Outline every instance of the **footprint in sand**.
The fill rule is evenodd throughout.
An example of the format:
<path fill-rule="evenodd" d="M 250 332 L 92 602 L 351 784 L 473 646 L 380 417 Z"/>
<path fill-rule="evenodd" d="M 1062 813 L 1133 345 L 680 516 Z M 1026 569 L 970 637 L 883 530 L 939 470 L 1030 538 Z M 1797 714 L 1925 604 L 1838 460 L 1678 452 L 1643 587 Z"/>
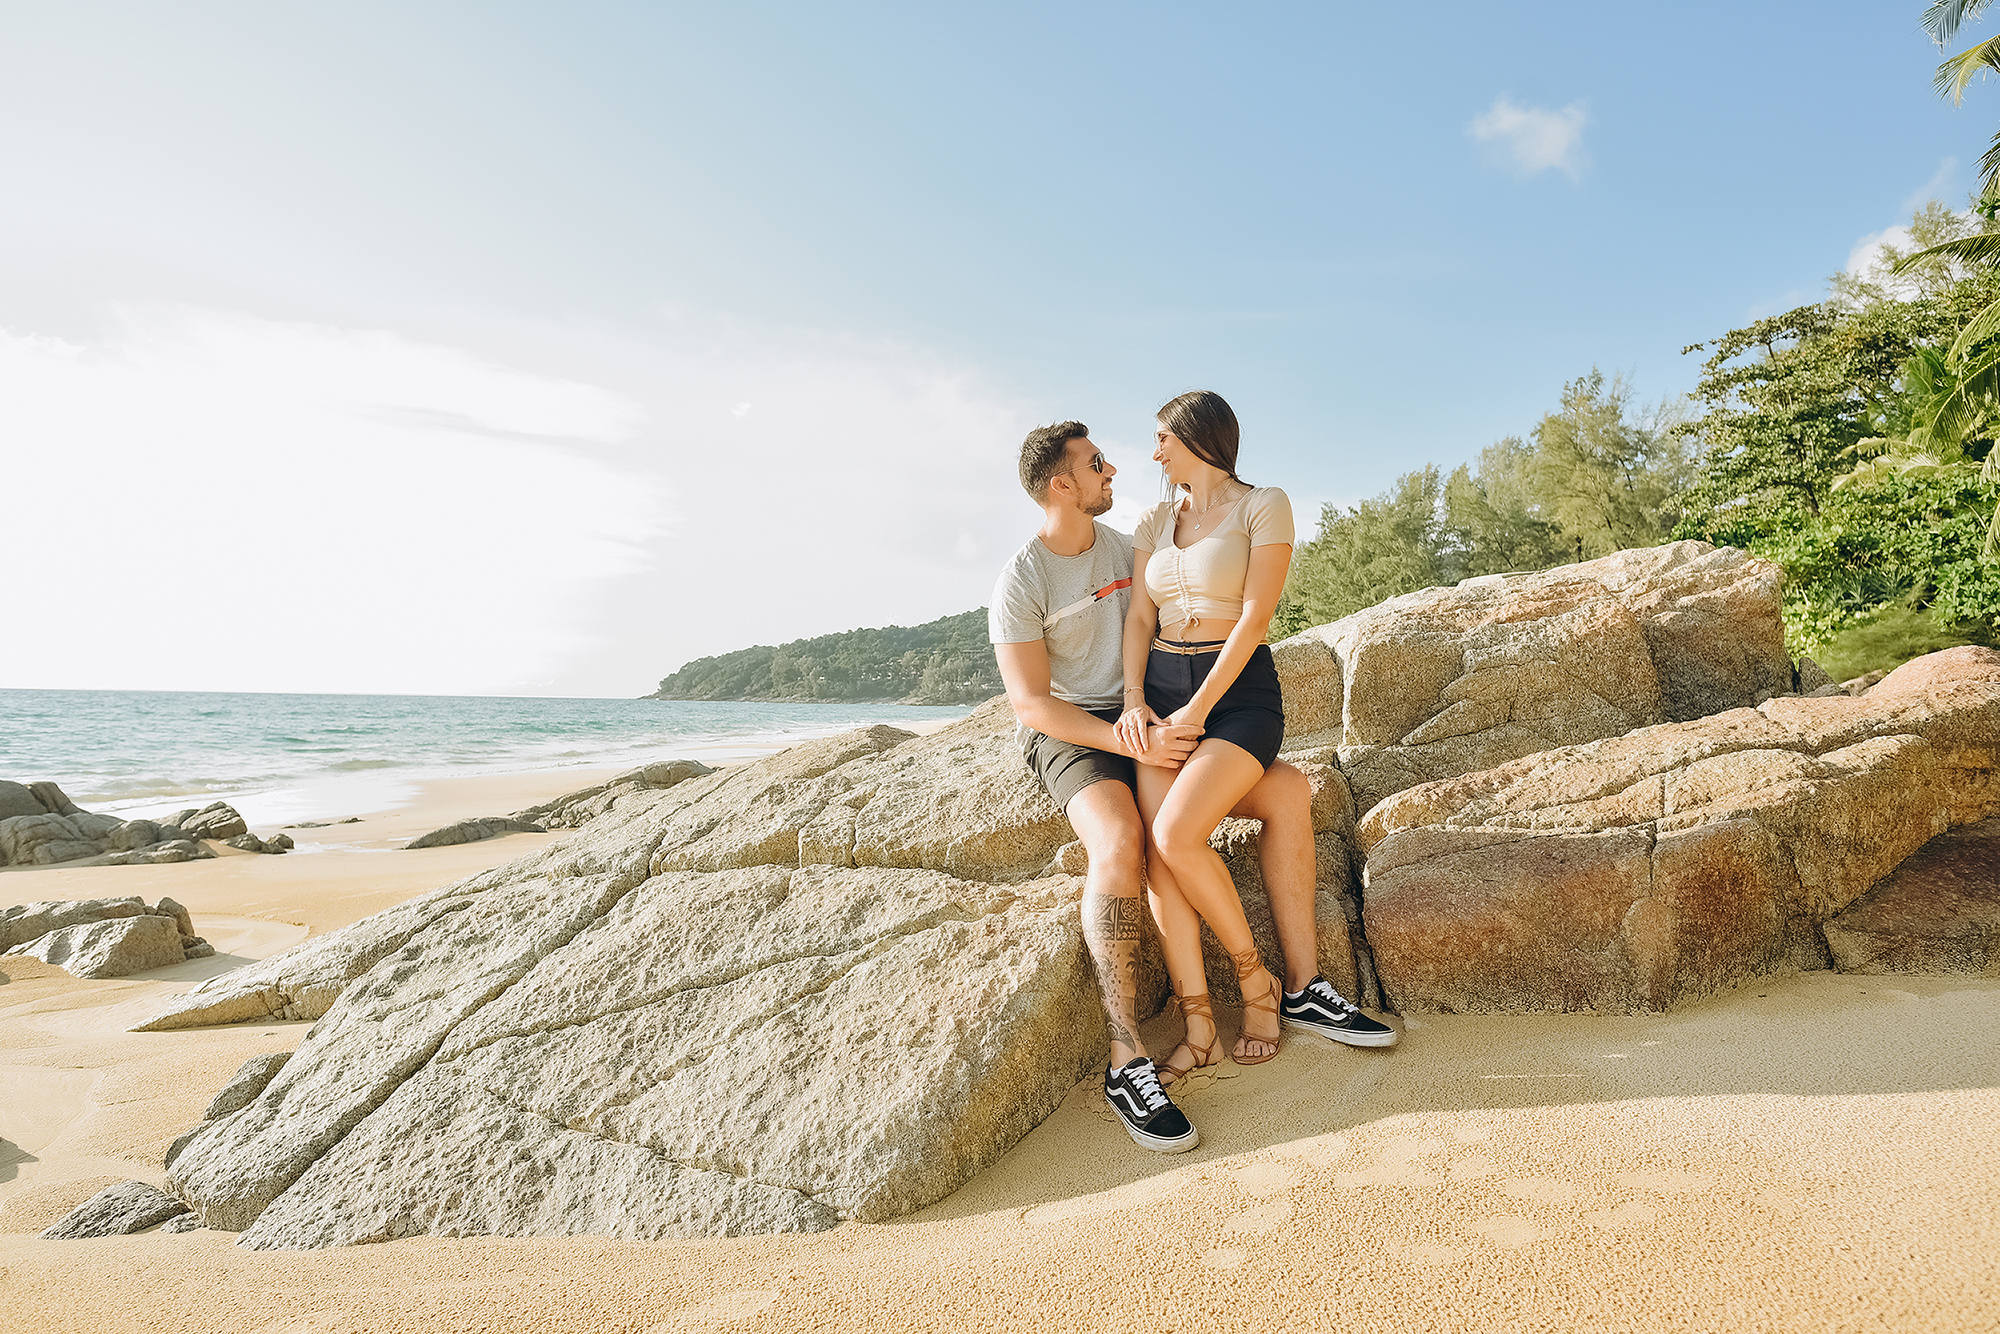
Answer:
<path fill-rule="evenodd" d="M 1496 1244 L 1505 1247 L 1517 1247 L 1540 1240 L 1545 1234 L 1544 1230 L 1528 1218 L 1517 1216 L 1499 1216 L 1469 1225 L 1469 1230 L 1482 1235 Z"/>
<path fill-rule="evenodd" d="M 1589 1222 L 1600 1229 L 1617 1230 L 1651 1223 L 1655 1217 L 1653 1206 L 1637 1201 L 1629 1201 L 1605 1210 L 1587 1211 L 1582 1216 Z"/>
<path fill-rule="evenodd" d="M 1447 1179 L 1455 1185 L 1490 1177 L 1498 1171 L 1498 1164 L 1493 1158 L 1475 1155 L 1455 1161 L 1447 1170 Z"/>
<path fill-rule="evenodd" d="M 1474 1251 L 1469 1247 L 1460 1247 L 1431 1243 L 1411 1243 L 1407 1244 L 1392 1244 L 1387 1249 L 1390 1256 L 1411 1264 L 1423 1266 L 1433 1266 L 1451 1263 L 1471 1255 Z"/>
<path fill-rule="evenodd" d="M 1271 1162 L 1257 1162 L 1241 1167 L 1228 1174 L 1233 1183 L 1247 1194 L 1260 1197 L 1278 1195 L 1292 1187 L 1297 1179 L 1297 1171 L 1287 1164 Z"/>
<path fill-rule="evenodd" d="M 1094 1194 L 1062 1200 L 1030 1208 L 1020 1215 L 1020 1221 L 1033 1227 L 1044 1228 L 1074 1219 L 1097 1216 L 1145 1207 L 1173 1195 L 1184 1184 L 1185 1178 L 1179 1173 L 1170 1173 L 1163 1176 L 1145 1179 Z"/>
<path fill-rule="evenodd" d="M 1294 1161 L 1317 1167 L 1328 1167 L 1345 1156 L 1349 1147 L 1349 1139 L 1345 1134 L 1335 1133 L 1298 1141 L 1279 1150 Z"/>
<path fill-rule="evenodd" d="M 1210 1268 L 1226 1270 L 1241 1267 L 1248 1259 L 1247 1252 L 1234 1248 L 1215 1248 L 1203 1253 L 1201 1257 L 1202 1263 Z"/>
<path fill-rule="evenodd" d="M 1275 1200 L 1246 1209 L 1234 1215 L 1223 1223 L 1221 1231 L 1225 1238 L 1247 1235 L 1261 1235 L 1274 1231 L 1291 1218 L 1294 1206 L 1287 1200 Z"/>
<path fill-rule="evenodd" d="M 1334 1174 L 1333 1183 L 1338 1189 L 1380 1185 L 1420 1188 L 1437 1184 L 1438 1176 L 1419 1165 L 1417 1161 L 1446 1147 L 1446 1140 L 1433 1137 L 1396 1137 L 1385 1141 L 1377 1166 L 1363 1171 Z"/>
<path fill-rule="evenodd" d="M 666 1320 L 650 1326 L 646 1334 L 678 1334 L 682 1331 L 698 1331 L 746 1319 L 762 1312 L 778 1300 L 780 1293 L 774 1289 L 737 1290 L 720 1294 L 677 1312 Z"/>
<path fill-rule="evenodd" d="M 1714 1176 L 1669 1170 L 1643 1173 L 1613 1173 L 1612 1179 L 1626 1186 L 1666 1193 L 1680 1193 L 1709 1190 L 1715 1183 Z"/>
<path fill-rule="evenodd" d="M 1578 1189 L 1570 1183 L 1550 1178 L 1522 1177 L 1507 1179 L 1500 1187 L 1507 1195 L 1529 1200 L 1548 1203 L 1566 1203 L 1575 1197 Z"/>

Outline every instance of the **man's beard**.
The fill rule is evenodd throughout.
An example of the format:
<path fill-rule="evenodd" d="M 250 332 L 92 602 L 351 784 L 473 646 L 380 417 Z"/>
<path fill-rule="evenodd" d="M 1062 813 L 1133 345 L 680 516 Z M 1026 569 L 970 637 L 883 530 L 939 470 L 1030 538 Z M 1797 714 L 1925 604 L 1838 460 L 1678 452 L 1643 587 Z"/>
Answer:
<path fill-rule="evenodd" d="M 1109 511 L 1114 506 L 1114 499 L 1108 491 L 1099 494 L 1095 499 L 1085 502 L 1082 507 L 1083 513 L 1088 517 L 1095 518 Z"/>

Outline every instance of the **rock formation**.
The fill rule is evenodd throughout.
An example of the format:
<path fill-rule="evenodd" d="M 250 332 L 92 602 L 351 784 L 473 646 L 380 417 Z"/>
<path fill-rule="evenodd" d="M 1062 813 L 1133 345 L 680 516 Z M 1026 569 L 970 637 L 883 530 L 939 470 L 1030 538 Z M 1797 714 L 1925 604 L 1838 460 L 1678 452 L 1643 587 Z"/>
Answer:
<path fill-rule="evenodd" d="M 185 1203 L 143 1182 L 127 1181 L 104 1189 L 39 1235 L 48 1239 L 77 1239 L 129 1234 L 143 1230 L 190 1212 Z"/>
<path fill-rule="evenodd" d="M 405 850 L 414 850 L 476 842 L 516 832 L 547 833 L 546 828 L 530 821 L 509 817 L 486 817 L 463 820 L 423 835 L 405 845 Z"/>
<path fill-rule="evenodd" d="M 874 726 L 721 772 L 643 771 L 523 814 L 576 835 L 197 987 L 141 1031 L 281 1017 L 320 1020 L 289 1061 L 244 1072 L 171 1152 L 169 1187 L 213 1227 L 240 1231 L 247 1247 L 305 1247 L 433 1233 L 659 1236 L 807 1229 L 891 1217 L 932 1203 L 1002 1153 L 1105 1057 L 1102 1017 L 1076 919 L 1083 850 L 1022 765 L 1004 699 L 927 738 Z M 1320 968 L 1347 994 L 1412 1008 L 1655 1010 L 1765 971 L 1830 963 L 1829 939 L 1899 893 L 1892 872 L 1929 839 L 2000 812 L 2000 654 L 1965 648 L 1914 662 L 1858 697 L 1782 657 L 1774 568 L 1737 553 L 1681 542 L 1536 575 L 1499 577 L 1419 594 L 1275 646 L 1292 728 L 1286 755 L 1310 780 L 1319 860 Z M 1257 862 L 1259 827 L 1229 820 L 1216 834 L 1267 958 L 1278 958 Z M 1211 941 L 1211 991 L 1235 998 L 1231 971 Z M 1166 993 L 1156 955 L 1148 961 L 1141 1003 L 1156 1008 Z"/>
<path fill-rule="evenodd" d="M 1357 832 L 1366 856 L 1364 926 L 1386 997 L 1397 1008 L 1487 1012 L 1515 1010 L 1657 1010 L 1774 968 L 1828 966 L 1823 926 L 1935 835 L 2000 810 L 2000 652 L 1960 647 L 1917 660 L 1892 673 L 1863 697 L 1782 698 L 1692 722 L 1664 724 L 1407 790 L 1367 812 Z"/>
<path fill-rule="evenodd" d="M 34 903 L 12 907 L 0 914 L 0 953 L 16 953 L 36 957 L 83 978 L 117 977 L 214 955 L 214 948 L 194 933 L 188 910 L 168 897 L 149 910 L 137 896 L 128 898 Z"/>
<path fill-rule="evenodd" d="M 652 790 L 663 790 L 687 779 L 716 772 L 711 767 L 691 759 L 675 759 L 653 763 L 617 776 L 606 783 L 565 795 L 553 801 L 517 812 L 514 818 L 536 824 L 545 829 L 577 828 L 615 807 L 621 799 Z"/>
<path fill-rule="evenodd" d="M 283 852 L 293 846 L 288 836 L 278 835 L 268 842 L 250 834 L 242 816 L 223 801 L 185 810 L 164 821 L 145 820 L 121 821 L 118 817 L 81 810 L 51 781 L 28 785 L 0 781 L 0 865 L 52 865 L 90 859 L 101 865 L 173 863 L 216 856 L 201 841 L 211 839 L 256 851 Z"/>
<path fill-rule="evenodd" d="M 2000 977 L 2000 817 L 1957 828 L 1932 839 L 1866 894 L 1825 925 L 1825 935 L 1835 966 L 1844 972 L 1868 974 L 1905 973 Z"/>
<path fill-rule="evenodd" d="M 1335 746 L 1360 811 L 1419 783 L 1482 770 L 1523 756 L 1606 737 L 1660 722 L 1691 720 L 1795 691 L 1794 667 L 1783 648 L 1778 567 L 1741 551 L 1695 542 L 1677 542 L 1526 575 L 1493 575 L 1398 597 L 1275 646 L 1295 746 L 1318 740 Z"/>

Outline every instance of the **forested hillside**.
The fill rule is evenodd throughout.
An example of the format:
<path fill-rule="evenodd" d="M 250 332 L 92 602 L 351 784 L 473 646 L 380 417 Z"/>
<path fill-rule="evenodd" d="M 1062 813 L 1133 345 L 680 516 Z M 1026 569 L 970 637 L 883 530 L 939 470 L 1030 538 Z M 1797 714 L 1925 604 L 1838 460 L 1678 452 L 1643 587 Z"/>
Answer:
<path fill-rule="evenodd" d="M 980 702 L 1004 690 L 988 635 L 984 607 L 912 627 L 891 626 L 832 634 L 771 647 L 759 646 L 691 662 L 663 680 L 652 698 L 714 700 L 899 700 L 920 705 Z"/>

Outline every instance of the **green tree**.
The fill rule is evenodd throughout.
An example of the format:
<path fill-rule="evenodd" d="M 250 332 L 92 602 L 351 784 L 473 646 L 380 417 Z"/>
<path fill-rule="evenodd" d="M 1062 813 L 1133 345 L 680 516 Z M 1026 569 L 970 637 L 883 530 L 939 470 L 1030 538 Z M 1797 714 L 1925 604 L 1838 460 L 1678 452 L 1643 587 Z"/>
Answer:
<path fill-rule="evenodd" d="M 1689 482 L 1691 469 L 1686 443 L 1670 429 L 1627 419 L 1630 389 L 1622 377 L 1608 381 L 1595 369 L 1564 387 L 1560 409 L 1544 416 L 1534 431 L 1535 450 L 1528 462 L 1527 488 L 1535 498 L 1537 516 L 1577 544 L 1579 557 L 1594 557 L 1629 548 L 1656 545 L 1667 538 L 1679 517 L 1678 498 Z"/>
<path fill-rule="evenodd" d="M 1946 58 L 1935 70 L 1933 86 L 1940 95 L 1948 97 L 1956 104 L 1961 102 L 1965 89 L 1973 77 L 1986 70 L 2000 72 L 2000 37 L 1995 37 Z M 1964 22 L 1979 15 L 1991 0 L 1936 0 L 1924 11 L 1922 22 L 1941 49 L 1955 38 Z M 1987 195 L 2000 195 L 2000 134 L 1996 134 L 1989 148 L 1980 161 L 1983 190 Z"/>
<path fill-rule="evenodd" d="M 1456 575 L 1448 558 L 1447 532 L 1441 511 L 1444 480 L 1436 464 L 1400 476 L 1392 490 L 1347 509 L 1325 505 L 1315 536 L 1296 550 L 1283 599 L 1273 619 L 1272 637 L 1277 638 L 1304 628 L 1336 620 L 1396 595 L 1441 583 Z"/>

